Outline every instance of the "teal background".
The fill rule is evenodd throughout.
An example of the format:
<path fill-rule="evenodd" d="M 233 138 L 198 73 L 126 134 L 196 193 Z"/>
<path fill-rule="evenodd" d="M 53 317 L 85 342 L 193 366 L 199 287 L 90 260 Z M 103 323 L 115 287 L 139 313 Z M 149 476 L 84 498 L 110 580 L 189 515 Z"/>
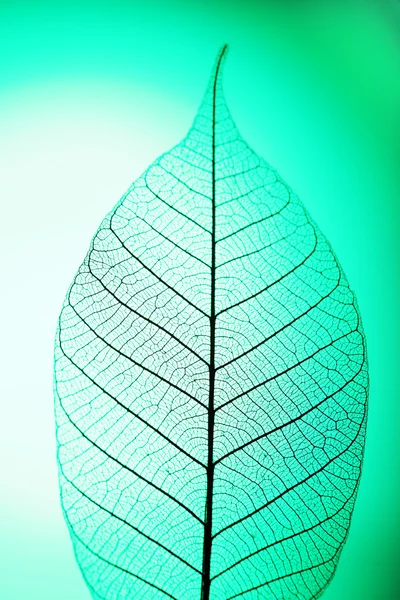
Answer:
<path fill-rule="evenodd" d="M 400 595 L 399 558 L 400 420 L 398 370 L 399 207 L 400 189 L 400 5 L 395 2 L 267 2 L 155 0 L 123 2 L 17 1 L 0 2 L 0 169 L 2 286 L 1 403 L 0 587 L 2 600 L 90 600 L 78 570 L 58 502 L 52 399 L 52 355 L 55 326 L 64 294 L 101 219 L 149 162 L 183 138 L 201 100 L 217 50 L 225 41 L 231 45 L 225 72 L 226 97 L 236 123 L 247 142 L 279 171 L 282 177 L 295 189 L 333 246 L 358 297 L 367 337 L 371 380 L 370 410 L 364 472 L 350 533 L 335 577 L 323 598 L 327 600 L 396 600 Z"/>

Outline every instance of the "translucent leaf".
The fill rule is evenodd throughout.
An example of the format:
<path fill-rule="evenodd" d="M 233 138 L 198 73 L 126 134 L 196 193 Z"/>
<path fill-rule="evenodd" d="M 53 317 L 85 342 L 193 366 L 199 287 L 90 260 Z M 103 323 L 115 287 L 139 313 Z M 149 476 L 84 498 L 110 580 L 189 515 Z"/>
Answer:
<path fill-rule="evenodd" d="M 226 47 L 220 53 L 202 104 L 187 138 L 152 164 L 104 219 L 67 294 L 59 321 L 55 354 L 55 387 L 59 469 L 62 505 L 80 567 L 94 600 L 148 599 L 205 600 L 233 599 L 308 600 L 319 596 L 333 576 L 348 530 L 360 476 L 366 420 L 367 377 L 364 339 L 355 298 L 332 249 L 295 194 L 273 169 L 250 149 L 238 133 L 223 98 L 221 74 Z"/>

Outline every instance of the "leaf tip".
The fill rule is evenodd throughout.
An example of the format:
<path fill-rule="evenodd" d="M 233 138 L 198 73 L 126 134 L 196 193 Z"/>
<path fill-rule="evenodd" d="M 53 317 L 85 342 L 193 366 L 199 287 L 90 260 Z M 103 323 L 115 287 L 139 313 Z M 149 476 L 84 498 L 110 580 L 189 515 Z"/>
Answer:
<path fill-rule="evenodd" d="M 223 98 L 222 85 L 223 66 L 225 62 L 228 50 L 228 44 L 225 43 L 220 49 L 217 54 L 213 69 L 212 69 L 205 95 L 203 102 L 203 107 L 209 110 L 218 95 L 220 102 Z"/>
<path fill-rule="evenodd" d="M 217 55 L 214 70 L 213 69 L 211 80 L 214 87 L 222 76 L 223 68 L 226 58 L 228 51 L 228 45 L 226 42 L 220 49 Z"/>

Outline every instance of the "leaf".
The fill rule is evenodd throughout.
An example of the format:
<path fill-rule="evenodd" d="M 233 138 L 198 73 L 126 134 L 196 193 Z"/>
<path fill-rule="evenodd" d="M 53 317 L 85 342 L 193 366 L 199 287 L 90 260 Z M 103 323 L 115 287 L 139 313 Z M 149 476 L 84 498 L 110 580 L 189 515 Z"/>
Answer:
<path fill-rule="evenodd" d="M 55 354 L 55 388 L 59 470 L 62 504 L 79 565 L 94 600 L 140 599 L 217 600 L 230 598 L 288 600 L 317 598 L 333 576 L 348 530 L 360 476 L 366 420 L 367 377 L 364 338 L 356 301 L 333 251 L 292 190 L 240 137 L 224 101 L 220 78 L 226 47 L 221 52 L 199 112 L 185 140 L 155 161 L 104 219 L 67 294 L 59 321 Z"/>

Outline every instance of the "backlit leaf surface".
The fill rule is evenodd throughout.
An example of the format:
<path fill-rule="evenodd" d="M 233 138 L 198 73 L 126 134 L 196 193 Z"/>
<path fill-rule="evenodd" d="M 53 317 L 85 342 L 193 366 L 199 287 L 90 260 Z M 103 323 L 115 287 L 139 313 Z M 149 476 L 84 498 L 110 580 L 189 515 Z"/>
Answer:
<path fill-rule="evenodd" d="M 271 167 L 251 150 L 238 133 L 224 101 L 220 78 L 226 47 L 220 53 L 202 105 L 185 140 L 154 162 L 104 219 L 67 294 L 59 320 L 55 356 L 55 385 L 58 452 L 62 505 L 80 567 L 94 600 L 218 600 L 237 598 L 248 600 L 308 600 L 318 597 L 332 577 L 347 534 L 360 476 L 366 420 L 367 375 L 364 339 L 355 298 L 333 251 L 295 194 Z"/>

